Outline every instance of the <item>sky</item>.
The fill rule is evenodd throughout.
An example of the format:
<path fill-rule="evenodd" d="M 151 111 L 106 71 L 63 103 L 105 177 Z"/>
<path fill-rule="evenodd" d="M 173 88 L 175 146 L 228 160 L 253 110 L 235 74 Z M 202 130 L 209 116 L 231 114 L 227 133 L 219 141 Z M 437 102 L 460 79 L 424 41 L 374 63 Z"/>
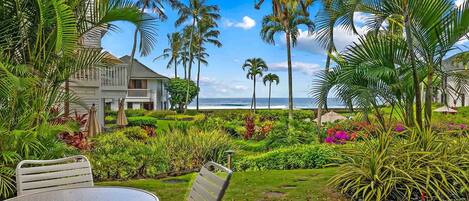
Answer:
<path fill-rule="evenodd" d="M 261 25 L 263 16 L 268 15 L 271 11 L 271 7 L 268 2 L 259 10 L 254 9 L 254 0 L 207 0 L 208 4 L 219 6 L 222 18 L 218 21 L 220 34 L 219 40 L 224 45 L 220 48 L 207 44 L 207 50 L 209 54 L 208 65 L 201 68 L 201 85 L 200 98 L 243 98 L 252 96 L 253 81 L 246 78 L 246 72 L 242 70 L 242 65 L 246 59 L 257 57 L 263 58 L 270 69 L 263 74 L 274 73 L 280 76 L 280 85 L 272 87 L 272 97 L 281 98 L 288 98 L 287 63 L 287 53 L 285 43 L 285 37 L 282 33 L 277 36 L 275 45 L 265 43 L 260 36 Z M 305 27 L 300 27 L 301 34 L 298 38 L 297 44 L 292 51 L 293 73 L 293 96 L 299 98 L 310 97 L 310 92 L 315 76 L 324 68 L 326 57 L 326 52 L 314 39 L 314 35 L 309 35 Z M 166 6 L 165 11 L 169 19 L 158 23 L 158 43 L 150 55 L 145 57 L 136 54 L 136 58 L 156 72 L 169 77 L 174 77 L 174 70 L 166 68 L 168 60 L 163 59 L 153 60 L 162 54 L 163 49 L 169 47 L 166 35 L 181 30 L 183 27 L 175 27 L 174 22 L 178 17 L 177 12 Z M 134 26 L 125 22 L 115 22 L 120 30 L 113 32 L 108 32 L 102 39 L 103 48 L 118 57 L 130 54 L 133 41 Z M 334 34 L 335 45 L 340 52 L 357 40 L 358 36 L 336 27 Z M 360 34 L 366 33 L 366 28 L 362 25 L 367 16 L 361 13 L 356 13 L 354 18 Z M 259 81 L 256 90 L 257 97 L 268 97 L 268 88 Z M 459 42 L 460 46 L 468 47 L 469 43 L 467 39 Z M 314 6 L 311 10 L 313 17 L 318 6 Z M 196 66 L 193 66 L 193 75 L 196 75 Z M 183 72 L 182 66 L 179 66 L 178 73 Z M 456 4 L 461 3 L 463 0 L 456 0 Z"/>

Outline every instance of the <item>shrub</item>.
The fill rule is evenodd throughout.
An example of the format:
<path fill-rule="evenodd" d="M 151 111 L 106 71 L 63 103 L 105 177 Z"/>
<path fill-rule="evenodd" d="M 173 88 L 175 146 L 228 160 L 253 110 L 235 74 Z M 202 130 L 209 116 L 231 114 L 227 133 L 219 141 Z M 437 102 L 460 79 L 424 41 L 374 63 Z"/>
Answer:
<path fill-rule="evenodd" d="M 316 168 L 320 168 L 328 164 L 336 162 L 337 152 L 332 147 L 325 145 L 301 145 L 291 147 L 278 149 L 257 155 L 244 157 L 235 162 L 236 170 L 280 170 L 295 169 Z"/>
<path fill-rule="evenodd" d="M 104 121 L 105 121 L 106 124 L 115 124 L 116 122 L 116 117 L 114 116 L 106 116 Z"/>
<path fill-rule="evenodd" d="M 144 115 L 148 112 L 146 110 L 142 109 L 127 109 L 126 111 L 125 109 L 126 116 L 129 117 L 135 117 L 146 116 Z"/>
<path fill-rule="evenodd" d="M 176 78 L 172 78 L 169 82 L 166 88 L 170 95 L 170 99 L 169 100 L 171 104 L 172 105 L 176 107 L 179 112 L 183 111 L 186 101 L 186 97 L 187 91 L 189 88 L 189 97 L 188 102 L 187 104 L 191 103 L 199 91 L 199 89 L 193 80 L 187 80 Z"/>
<path fill-rule="evenodd" d="M 199 167 L 209 161 L 214 161 L 222 164 L 225 160 L 225 151 L 231 148 L 230 141 L 227 135 L 217 130 L 209 131 L 203 131 L 196 129 L 190 129 L 186 131 L 176 130 L 169 133 L 166 133 L 150 140 L 150 145 L 158 144 L 166 148 L 166 152 L 171 160 L 169 166 L 171 171 L 178 171 L 191 170 Z"/>
<path fill-rule="evenodd" d="M 186 121 L 200 121 L 205 120 L 205 115 L 203 114 L 198 114 L 193 116 L 189 115 L 182 114 L 179 114 L 175 115 L 168 115 L 164 118 L 168 120 Z"/>
<path fill-rule="evenodd" d="M 166 116 L 170 115 L 174 115 L 178 114 L 174 111 L 168 110 L 158 110 L 156 111 L 152 111 L 146 114 L 146 116 L 155 117 L 153 118 L 161 119 L 165 119 L 166 117 Z"/>
<path fill-rule="evenodd" d="M 299 144 L 310 144 L 316 141 L 317 137 L 317 130 L 314 124 L 310 122 L 298 121 L 291 121 L 289 127 L 286 122 L 278 122 L 274 125 L 272 129 L 266 138 L 266 146 L 270 148 L 274 148 L 278 147 L 289 146 Z"/>
<path fill-rule="evenodd" d="M 165 153 L 165 147 L 157 144 L 153 145 L 148 145 L 140 141 L 133 140 L 127 137 L 124 131 L 119 131 L 113 133 L 101 134 L 94 138 L 93 139 L 94 147 L 87 155 L 93 167 L 93 175 L 96 180 L 123 179 L 128 179 L 136 177 L 150 177 L 154 176 L 158 173 L 163 173 L 168 171 L 168 164 L 169 159 Z"/>
<path fill-rule="evenodd" d="M 122 131 L 127 138 L 134 140 L 146 141 L 148 138 L 149 137 L 147 131 L 140 127 L 128 127 L 122 130 Z"/>
<path fill-rule="evenodd" d="M 463 200 L 467 197 L 469 192 L 467 172 L 469 168 L 469 140 L 465 138 L 455 139 L 436 134 L 429 130 L 422 131 L 413 131 L 403 139 L 394 137 L 392 131 L 379 134 L 377 139 L 365 139 L 363 144 L 358 144 L 355 149 L 343 149 L 345 163 L 340 167 L 337 175 L 332 178 L 331 184 L 343 193 L 353 199 L 366 201 L 379 200 Z"/>
<path fill-rule="evenodd" d="M 156 127 L 157 121 L 157 119 L 153 117 L 143 116 L 144 117 L 138 116 L 136 117 L 129 117 L 128 120 L 128 126 L 147 126 Z"/>

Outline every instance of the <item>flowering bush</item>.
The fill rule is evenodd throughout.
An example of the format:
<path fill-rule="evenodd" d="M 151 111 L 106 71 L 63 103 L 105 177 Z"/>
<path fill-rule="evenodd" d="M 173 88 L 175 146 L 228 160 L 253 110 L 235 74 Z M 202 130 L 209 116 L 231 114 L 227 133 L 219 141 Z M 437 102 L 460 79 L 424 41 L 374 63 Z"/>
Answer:
<path fill-rule="evenodd" d="M 344 144 L 348 141 L 355 140 L 356 138 L 356 133 L 349 133 L 343 130 L 335 131 L 335 129 L 328 129 L 327 131 L 328 135 L 325 139 L 325 142 L 329 144 Z"/>
<path fill-rule="evenodd" d="M 245 118 L 245 125 L 246 131 L 244 137 L 245 140 L 251 139 L 255 132 L 255 117 L 251 115 L 247 115 Z"/>

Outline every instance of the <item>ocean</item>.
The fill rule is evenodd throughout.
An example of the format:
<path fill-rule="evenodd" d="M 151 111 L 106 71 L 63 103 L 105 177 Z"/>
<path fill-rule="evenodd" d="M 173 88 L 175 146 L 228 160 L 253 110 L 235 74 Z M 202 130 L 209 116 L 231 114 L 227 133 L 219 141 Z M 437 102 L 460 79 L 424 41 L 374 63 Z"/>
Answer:
<path fill-rule="evenodd" d="M 199 98 L 199 108 L 202 109 L 250 109 L 251 105 L 251 98 Z M 294 98 L 294 108 L 299 109 L 309 109 L 318 108 L 315 100 L 311 98 Z M 288 109 L 288 98 L 271 98 L 271 109 Z M 328 108 L 343 108 L 346 106 L 336 98 L 328 98 Z M 268 109 L 268 98 L 257 98 L 257 109 Z M 196 109 L 196 102 L 194 98 L 194 101 L 189 105 L 188 109 Z"/>

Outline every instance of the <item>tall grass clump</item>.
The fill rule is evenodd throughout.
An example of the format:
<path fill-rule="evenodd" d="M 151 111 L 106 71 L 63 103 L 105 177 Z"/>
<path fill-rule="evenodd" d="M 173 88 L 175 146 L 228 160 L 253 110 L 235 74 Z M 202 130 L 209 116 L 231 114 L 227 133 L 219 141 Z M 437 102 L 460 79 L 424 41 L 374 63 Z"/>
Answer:
<path fill-rule="evenodd" d="M 363 144 L 358 145 L 352 149 L 343 149 L 346 160 L 340 167 L 337 175 L 331 179 L 330 184 L 352 199 L 369 201 L 382 200 L 463 200 L 469 197 L 469 180 L 468 176 L 469 164 L 469 140 L 465 138 L 451 138 L 427 130 L 421 131 L 415 130 L 403 137 L 392 136 L 391 132 L 382 132 L 375 140 L 365 140 Z"/>
<path fill-rule="evenodd" d="M 231 148 L 230 138 L 225 134 L 218 130 L 206 131 L 191 128 L 185 131 L 177 129 L 159 136 L 149 142 L 150 145 L 159 144 L 164 145 L 170 159 L 169 166 L 171 171 L 186 171 L 201 167 L 205 163 L 209 161 L 213 161 L 221 163 L 225 162 L 225 151 Z"/>

